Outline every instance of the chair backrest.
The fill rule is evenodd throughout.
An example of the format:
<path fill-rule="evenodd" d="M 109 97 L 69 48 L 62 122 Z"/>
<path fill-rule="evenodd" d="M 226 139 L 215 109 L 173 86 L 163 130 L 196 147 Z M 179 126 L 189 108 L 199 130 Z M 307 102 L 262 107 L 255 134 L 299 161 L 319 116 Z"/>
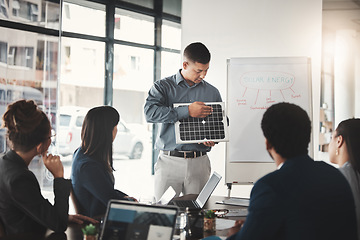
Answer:
<path fill-rule="evenodd" d="M 77 199 L 72 187 L 71 188 L 70 195 L 74 208 L 76 214 L 83 214 L 82 208 L 78 200 L 79 199 Z"/>
<path fill-rule="evenodd" d="M 5 228 L 5 227 L 1 219 L 0 220 L 0 238 L 4 237 L 5 235 L 6 237 Z"/>

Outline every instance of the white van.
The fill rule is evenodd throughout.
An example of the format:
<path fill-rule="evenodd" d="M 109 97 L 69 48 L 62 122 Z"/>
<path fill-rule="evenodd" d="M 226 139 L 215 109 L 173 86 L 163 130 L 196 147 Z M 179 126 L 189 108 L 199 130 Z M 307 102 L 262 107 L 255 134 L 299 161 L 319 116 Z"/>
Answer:
<path fill-rule="evenodd" d="M 59 154 L 64 156 L 72 154 L 81 144 L 81 134 L 82 124 L 87 112 L 88 112 L 89 108 L 85 108 L 76 106 L 63 106 L 59 108 L 59 124 L 57 134 L 58 147 Z M 140 159 L 142 155 L 143 149 L 143 142 L 141 139 L 142 136 L 135 134 L 135 129 L 131 129 L 124 121 L 120 120 L 118 124 L 118 130 L 117 135 L 113 143 L 113 153 L 117 155 L 124 155 L 132 159 Z"/>

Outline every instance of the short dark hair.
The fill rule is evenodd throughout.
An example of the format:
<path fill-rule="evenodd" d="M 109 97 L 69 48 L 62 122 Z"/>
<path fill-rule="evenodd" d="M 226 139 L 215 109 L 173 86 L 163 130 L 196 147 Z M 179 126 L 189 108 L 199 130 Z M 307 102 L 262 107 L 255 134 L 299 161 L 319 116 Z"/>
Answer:
<path fill-rule="evenodd" d="M 357 170 L 360 174 L 360 119 L 358 118 L 351 118 L 353 119 L 348 119 L 341 122 L 339 124 L 336 130 L 336 136 L 337 136 L 341 135 L 345 141 L 349 157 L 349 161 L 353 168 Z"/>
<path fill-rule="evenodd" d="M 10 142 L 12 149 L 16 151 L 28 152 L 29 151 L 39 144 L 50 138 L 49 134 L 51 129 L 50 122 L 48 118 L 44 112 L 38 108 L 34 101 L 30 100 L 20 100 L 8 105 L 7 109 L 2 118 L 3 120 L 3 127 L 7 127 L 7 136 Z"/>
<path fill-rule="evenodd" d="M 203 64 L 206 64 L 210 62 L 211 55 L 207 47 L 202 43 L 198 42 L 196 42 L 189 44 L 184 50 L 184 58 L 191 61 L 196 62 Z"/>
<path fill-rule="evenodd" d="M 268 108 L 264 114 L 261 122 L 261 126 L 264 136 L 273 147 L 278 154 L 285 158 L 289 158 L 303 155 L 308 153 L 308 146 L 310 141 L 311 129 L 311 122 L 307 113 L 300 107 L 294 104 L 282 102 L 275 104 Z"/>
<path fill-rule="evenodd" d="M 82 144 L 81 142 L 81 147 L 85 154 L 103 163 L 106 168 L 111 172 L 113 170 L 112 145 L 113 137 L 112 133 L 114 128 L 118 123 L 120 119 L 120 116 L 116 109 L 110 106 L 98 106 L 100 107 L 95 107 L 89 110 L 84 119 L 82 127 L 81 136 Z"/>

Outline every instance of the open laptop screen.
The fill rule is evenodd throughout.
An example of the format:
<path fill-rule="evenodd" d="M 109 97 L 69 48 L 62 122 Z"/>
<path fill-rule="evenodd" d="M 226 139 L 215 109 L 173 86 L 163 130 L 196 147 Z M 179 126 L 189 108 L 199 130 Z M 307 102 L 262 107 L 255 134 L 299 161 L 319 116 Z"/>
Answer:
<path fill-rule="evenodd" d="M 171 240 L 173 235 L 177 214 L 177 209 L 173 207 L 152 205 L 147 205 L 125 201 L 111 200 L 108 204 L 107 212 L 105 218 L 100 239 L 106 240 L 115 239 L 128 240 L 132 239 L 151 240 Z"/>
<path fill-rule="evenodd" d="M 199 206 L 202 208 L 205 204 L 216 187 L 220 180 L 221 180 L 222 176 L 217 173 L 218 172 L 213 172 L 213 173 L 210 177 L 202 190 L 199 194 L 196 200 Z"/>

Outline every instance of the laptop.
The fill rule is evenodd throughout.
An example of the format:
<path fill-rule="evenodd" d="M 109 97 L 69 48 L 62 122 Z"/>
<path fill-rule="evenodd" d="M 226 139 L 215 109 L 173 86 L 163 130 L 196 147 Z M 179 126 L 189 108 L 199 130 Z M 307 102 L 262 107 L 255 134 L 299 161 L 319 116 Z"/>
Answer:
<path fill-rule="evenodd" d="M 196 199 L 197 200 L 189 200 L 175 199 L 171 201 L 172 203 L 173 204 L 181 208 L 185 208 L 187 207 L 190 209 L 202 209 L 210 197 L 212 193 L 222 178 L 223 177 L 216 172 L 212 172 L 214 173 L 212 174 L 203 188 Z"/>
<path fill-rule="evenodd" d="M 103 225 L 100 235 L 100 240 L 110 240 L 114 239 L 129 240 L 135 239 L 168 240 L 172 240 L 178 211 L 177 207 L 171 206 L 149 205 L 134 202 L 118 200 L 110 200 L 108 203 Z"/>

